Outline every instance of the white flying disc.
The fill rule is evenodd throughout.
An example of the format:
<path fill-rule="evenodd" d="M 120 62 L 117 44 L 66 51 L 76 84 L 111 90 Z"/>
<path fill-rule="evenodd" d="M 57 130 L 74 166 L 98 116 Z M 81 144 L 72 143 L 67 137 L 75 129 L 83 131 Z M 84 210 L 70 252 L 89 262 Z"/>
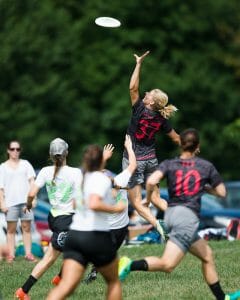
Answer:
<path fill-rule="evenodd" d="M 117 19 L 110 17 L 99 17 L 95 19 L 95 23 L 100 26 L 105 27 L 110 27 L 114 28 L 115 27 L 119 27 L 121 24 L 121 22 Z"/>

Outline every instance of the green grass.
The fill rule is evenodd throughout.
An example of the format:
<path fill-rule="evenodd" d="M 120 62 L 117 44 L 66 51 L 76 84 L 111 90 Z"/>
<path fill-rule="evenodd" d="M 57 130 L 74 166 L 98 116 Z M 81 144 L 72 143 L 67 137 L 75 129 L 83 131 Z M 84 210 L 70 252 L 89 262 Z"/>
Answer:
<path fill-rule="evenodd" d="M 132 272 L 123 284 L 123 298 L 134 300 L 157 300 L 161 299 L 180 300 L 184 299 L 189 300 L 199 300 L 214 299 L 209 289 L 203 279 L 201 271 L 201 264 L 199 260 L 188 254 L 179 266 L 171 274 L 167 274 L 159 272 L 154 273 L 140 272 Z M 220 241 L 216 242 L 210 242 L 210 245 L 214 251 L 217 268 L 223 289 L 227 292 L 232 292 L 240 288 L 239 276 L 240 272 L 239 262 L 240 246 L 240 241 L 229 242 L 227 241 Z M 2 299 L 7 300 L 13 299 L 13 295 L 15 290 L 22 285 L 31 272 L 33 264 L 25 261 L 23 258 L 19 257 L 16 262 L 10 265 L 5 262 L 0 262 L 0 291 L 2 295 Z M 97 280 L 89 285 L 82 283 L 69 299 L 98 300 L 105 299 L 105 285 L 100 275 Z M 50 282 L 52 277 L 58 273 L 61 262 L 60 258 L 43 276 L 30 292 L 31 299 L 36 300 L 41 300 L 45 299 L 48 292 L 52 287 Z M 145 256 L 160 256 L 163 250 L 163 245 L 142 245 L 129 248 L 124 246 L 119 250 L 119 255 L 126 255 L 134 259 L 139 259 Z"/>

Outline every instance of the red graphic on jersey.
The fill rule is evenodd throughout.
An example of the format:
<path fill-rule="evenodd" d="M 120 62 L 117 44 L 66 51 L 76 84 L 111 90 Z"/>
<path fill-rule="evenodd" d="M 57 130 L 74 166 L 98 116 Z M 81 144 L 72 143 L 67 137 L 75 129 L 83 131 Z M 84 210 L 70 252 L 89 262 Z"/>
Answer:
<path fill-rule="evenodd" d="M 151 140 L 154 136 L 157 131 L 159 131 L 161 124 L 156 122 L 153 122 L 149 120 L 141 119 L 139 122 L 139 127 L 138 132 L 135 133 L 135 135 L 136 139 L 141 140 L 146 138 L 147 136 L 147 139 Z"/>
<path fill-rule="evenodd" d="M 194 167 L 195 165 L 195 161 L 182 161 L 181 163 L 183 167 Z"/>
<path fill-rule="evenodd" d="M 177 170 L 175 174 L 176 176 L 176 196 L 179 196 L 183 194 L 187 196 L 192 196 L 198 193 L 200 186 L 201 177 L 198 171 L 196 170 L 190 170 L 185 173 L 187 174 L 183 174 L 183 170 Z"/>

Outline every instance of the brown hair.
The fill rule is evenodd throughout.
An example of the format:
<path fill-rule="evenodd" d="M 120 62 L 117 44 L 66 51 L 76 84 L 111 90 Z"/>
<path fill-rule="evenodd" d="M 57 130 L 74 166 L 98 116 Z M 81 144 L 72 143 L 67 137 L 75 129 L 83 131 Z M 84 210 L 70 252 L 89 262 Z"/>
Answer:
<path fill-rule="evenodd" d="M 67 153 L 63 155 L 56 154 L 58 155 L 51 156 L 51 160 L 53 161 L 55 167 L 54 172 L 54 174 L 52 180 L 52 184 L 55 185 L 55 180 L 56 176 L 60 169 L 63 165 L 65 158 L 66 160 Z"/>
<path fill-rule="evenodd" d="M 197 130 L 193 128 L 189 128 L 180 133 L 181 147 L 183 151 L 188 151 L 192 153 L 196 151 L 199 145 L 200 141 L 199 135 Z"/>
<path fill-rule="evenodd" d="M 159 111 L 162 116 L 167 119 L 171 117 L 177 110 L 177 108 L 173 105 L 167 105 L 168 101 L 168 97 L 166 93 L 165 93 L 159 89 L 154 89 L 152 90 L 153 94 L 152 95 L 154 103 L 152 106 L 155 111 Z"/>
<path fill-rule="evenodd" d="M 21 143 L 16 139 L 14 140 L 12 140 L 8 142 L 7 147 L 8 151 L 11 147 L 11 144 L 14 143 L 18 143 L 19 145 L 20 150 L 22 150 Z M 9 155 L 7 151 L 7 158 L 9 158 Z"/>
<path fill-rule="evenodd" d="M 91 145 L 89 145 L 85 150 L 83 154 L 83 158 L 82 163 L 84 173 L 87 172 L 91 172 L 100 170 L 102 164 L 103 158 L 103 149 L 99 145 L 93 144 Z"/>

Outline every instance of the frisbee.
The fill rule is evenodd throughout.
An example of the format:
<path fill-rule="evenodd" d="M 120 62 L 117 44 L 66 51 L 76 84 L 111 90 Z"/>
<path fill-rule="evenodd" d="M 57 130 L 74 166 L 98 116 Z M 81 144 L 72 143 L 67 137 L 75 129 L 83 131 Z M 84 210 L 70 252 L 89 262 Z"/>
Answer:
<path fill-rule="evenodd" d="M 113 28 L 118 27 L 122 24 L 121 23 L 118 19 L 110 17 L 99 17 L 95 19 L 95 23 L 99 26 Z"/>

